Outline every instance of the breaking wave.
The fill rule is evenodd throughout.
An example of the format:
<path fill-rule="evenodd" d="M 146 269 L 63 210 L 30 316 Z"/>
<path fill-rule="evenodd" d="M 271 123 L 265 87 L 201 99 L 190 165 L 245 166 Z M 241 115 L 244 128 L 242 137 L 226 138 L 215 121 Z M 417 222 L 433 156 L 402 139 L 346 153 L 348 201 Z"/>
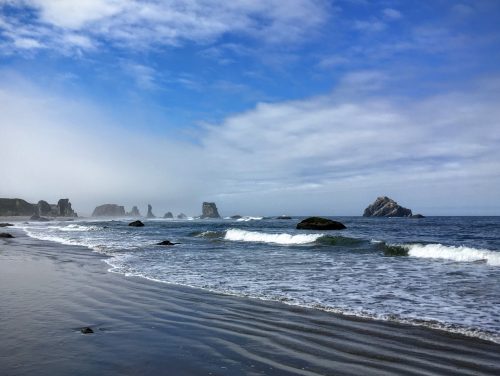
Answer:
<path fill-rule="evenodd" d="M 232 241 L 257 242 L 281 244 L 285 245 L 304 244 L 312 243 L 323 236 L 325 234 L 298 234 L 294 235 L 285 233 L 278 233 L 278 234 L 259 232 L 249 231 L 237 229 L 231 229 L 226 231 L 224 239 Z"/>
<path fill-rule="evenodd" d="M 462 246 L 447 246 L 440 244 L 412 244 L 407 246 L 409 256 L 421 258 L 428 258 L 452 260 L 459 262 L 476 262 L 481 261 L 493 266 L 500 266 L 500 252 L 483 249 L 479 249 Z"/>

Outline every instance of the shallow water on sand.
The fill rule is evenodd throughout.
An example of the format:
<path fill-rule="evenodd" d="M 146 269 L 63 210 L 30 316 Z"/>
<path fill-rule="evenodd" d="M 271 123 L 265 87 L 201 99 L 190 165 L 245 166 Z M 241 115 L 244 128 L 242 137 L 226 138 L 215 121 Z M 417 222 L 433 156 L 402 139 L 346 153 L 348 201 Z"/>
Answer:
<path fill-rule="evenodd" d="M 323 232 L 294 230 L 298 217 L 288 221 L 255 217 L 238 220 L 147 220 L 144 228 L 127 227 L 129 220 L 83 220 L 67 222 L 32 223 L 20 226 L 32 237 L 64 244 L 82 245 L 106 255 L 110 271 L 168 283 L 195 287 L 238 296 L 280 301 L 284 303 L 359 316 L 423 325 L 500 342 L 500 217 L 434 217 L 422 219 L 392 218 L 362 218 L 356 217 L 336 218 L 347 225 L 347 230 Z M 158 242 L 166 239 L 181 243 L 171 247 L 157 246 Z"/>

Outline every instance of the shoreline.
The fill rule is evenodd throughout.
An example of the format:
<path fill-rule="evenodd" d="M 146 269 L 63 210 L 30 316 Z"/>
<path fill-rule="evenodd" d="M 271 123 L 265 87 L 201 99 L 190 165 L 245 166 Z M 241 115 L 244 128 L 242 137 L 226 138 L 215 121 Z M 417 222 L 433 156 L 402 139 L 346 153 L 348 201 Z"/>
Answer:
<path fill-rule="evenodd" d="M 354 317 L 275 302 L 220 294 L 193 288 L 156 282 L 139 277 L 129 277 L 107 271 L 106 257 L 82 247 L 61 245 L 28 237 L 22 229 L 9 229 L 17 238 L 0 241 L 0 291 L 3 298 L 0 315 L 6 319 L 1 331 L 0 356 L 3 372 L 8 375 L 37 374 L 161 374 L 165 367 L 174 367 L 176 374 L 301 374 L 306 375 L 329 374 L 419 374 L 425 372 L 432 374 L 498 374 L 500 370 L 500 345 L 483 340 L 417 326 Z M 94 334 L 84 335 L 77 330 L 85 325 L 96 329 Z"/>

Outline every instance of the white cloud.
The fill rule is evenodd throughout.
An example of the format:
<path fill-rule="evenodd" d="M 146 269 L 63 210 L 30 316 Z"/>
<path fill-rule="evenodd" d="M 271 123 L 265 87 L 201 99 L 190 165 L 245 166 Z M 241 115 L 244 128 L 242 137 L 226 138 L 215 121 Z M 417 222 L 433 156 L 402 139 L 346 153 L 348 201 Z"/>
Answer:
<path fill-rule="evenodd" d="M 401 12 L 395 9 L 391 8 L 387 8 L 383 10 L 382 13 L 385 19 L 390 20 L 396 20 L 402 18 L 402 16 Z"/>
<path fill-rule="evenodd" d="M 213 42 L 225 34 L 232 33 L 247 35 L 265 43 L 296 43 L 325 22 L 329 10 L 326 2 L 322 0 L 290 0 L 285 2 L 278 0 L 262 2 L 243 0 L 224 2 L 213 0 L 177 0 L 168 2 L 155 0 L 142 1 L 134 0 L 24 0 L 17 2 L 7 2 L 8 6 L 34 10 L 34 17 L 30 19 L 26 17 L 18 18 L 14 13 L 0 20 L 0 30 L 11 40 L 24 35 L 44 45 L 56 49 L 62 45 L 67 50 L 72 48 L 83 49 L 95 47 L 101 40 L 122 47 L 141 49 L 157 46 L 175 46 L 186 42 L 205 43 Z"/>
<path fill-rule="evenodd" d="M 500 187 L 500 109 L 497 104 L 500 93 L 499 81 L 489 80 L 488 84 L 464 92 L 411 100 L 384 97 L 362 87 L 384 76 L 373 72 L 362 72 L 355 78 L 347 77 L 340 88 L 330 95 L 289 102 L 259 104 L 252 110 L 232 116 L 199 132 L 196 145 L 171 139 L 160 133 L 149 133 L 137 123 L 137 129 L 120 126 L 120 116 L 127 117 L 127 109 L 109 119 L 109 114 L 97 104 L 52 95 L 21 80 L 0 80 L 0 131 L 3 141 L 0 153 L 1 196 L 19 196 L 34 201 L 44 198 L 52 202 L 63 196 L 69 196 L 78 210 L 89 213 L 95 205 L 107 202 L 143 206 L 150 201 L 158 213 L 169 210 L 199 214 L 199 203 L 204 200 L 216 200 L 223 214 L 278 214 L 357 214 L 378 195 L 385 194 L 424 214 L 495 214 L 500 208 L 497 192 Z"/>

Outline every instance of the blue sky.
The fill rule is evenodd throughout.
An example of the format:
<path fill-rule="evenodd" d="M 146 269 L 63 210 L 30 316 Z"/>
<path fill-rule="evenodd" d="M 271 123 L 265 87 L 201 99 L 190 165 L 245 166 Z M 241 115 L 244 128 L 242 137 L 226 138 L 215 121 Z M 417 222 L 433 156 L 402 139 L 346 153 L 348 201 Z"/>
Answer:
<path fill-rule="evenodd" d="M 0 0 L 0 129 L 4 145 L 0 151 L 2 176 L 7 177 L 0 189 L 1 196 L 20 196 L 34 201 L 69 196 L 81 213 L 89 213 L 96 204 L 107 202 L 144 206 L 150 201 L 159 211 L 176 210 L 197 214 L 202 200 L 215 200 L 225 214 L 292 214 L 357 215 L 379 195 L 389 195 L 404 205 L 424 214 L 500 214 L 500 4 L 496 1 L 377 1 L 349 0 L 230 1 L 197 0 L 155 1 L 111 0 Z"/>

